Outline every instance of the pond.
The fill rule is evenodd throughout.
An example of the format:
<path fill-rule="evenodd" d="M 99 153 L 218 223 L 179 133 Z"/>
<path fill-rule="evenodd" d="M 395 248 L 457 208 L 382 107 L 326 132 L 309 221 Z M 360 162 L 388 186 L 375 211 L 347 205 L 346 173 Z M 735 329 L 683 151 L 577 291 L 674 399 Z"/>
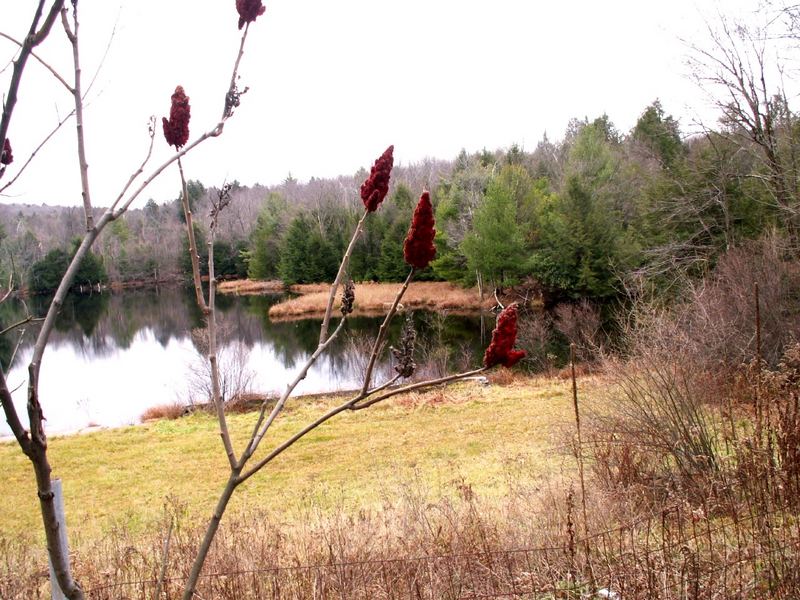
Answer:
<path fill-rule="evenodd" d="M 153 406 L 176 403 L 187 404 L 207 401 L 207 366 L 202 354 L 202 320 L 190 291 L 179 287 L 68 296 L 43 359 L 40 378 L 40 394 L 49 433 L 71 432 L 91 426 L 115 426 L 138 423 L 144 411 Z M 320 321 L 315 319 L 272 323 L 267 315 L 270 306 L 280 300 L 281 296 L 219 297 L 220 359 L 225 394 L 229 398 L 238 392 L 279 393 L 291 381 L 317 346 Z M 447 315 L 418 311 L 412 315 L 418 332 L 417 362 L 432 376 L 478 366 L 493 323 L 481 324 L 481 318 Z M 358 388 L 371 343 L 381 318 L 352 317 L 341 335 L 308 373 L 294 394 L 304 394 Z M 27 424 L 25 408 L 28 364 L 38 326 L 28 324 L 20 340 L 20 331 L 0 337 L 0 360 L 21 419 Z M 0 330 L 24 316 L 25 308 L 20 300 L 0 304 Z M 25 301 L 32 315 L 44 315 L 47 300 L 36 296 Z M 383 382 L 394 374 L 389 359 L 382 360 L 376 371 L 375 382 Z M 397 343 L 403 318 L 395 317 L 387 343 Z M 0 424 L 0 438 L 11 434 L 5 419 Z"/>

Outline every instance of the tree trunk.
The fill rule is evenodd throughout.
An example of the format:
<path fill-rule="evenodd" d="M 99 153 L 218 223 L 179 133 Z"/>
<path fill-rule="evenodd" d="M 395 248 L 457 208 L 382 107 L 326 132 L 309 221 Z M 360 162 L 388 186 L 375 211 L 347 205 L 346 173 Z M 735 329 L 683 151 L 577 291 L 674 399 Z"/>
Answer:
<path fill-rule="evenodd" d="M 59 538 L 59 526 L 51 477 L 51 469 L 46 454 L 46 446 L 33 439 L 29 456 L 35 472 L 37 483 L 37 490 L 46 538 L 49 557 L 59 585 L 63 593 L 71 600 L 84 600 L 83 588 L 72 578 L 69 561 L 69 555 L 63 553 Z"/>

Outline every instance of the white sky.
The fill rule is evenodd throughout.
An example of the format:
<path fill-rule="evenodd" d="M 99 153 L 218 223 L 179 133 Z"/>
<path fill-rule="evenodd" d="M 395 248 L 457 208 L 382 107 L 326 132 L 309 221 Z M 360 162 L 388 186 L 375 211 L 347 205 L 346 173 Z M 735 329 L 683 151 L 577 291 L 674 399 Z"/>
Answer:
<path fill-rule="evenodd" d="M 685 39 L 703 40 L 704 17 L 713 19 L 717 12 L 755 8 L 756 0 L 674 0 L 668 3 L 643 0 L 569 0 L 545 2 L 526 0 L 266 0 L 267 12 L 251 26 L 241 70 L 241 86 L 251 87 L 221 138 L 207 142 L 185 160 L 187 176 L 213 186 L 234 178 L 243 183 L 279 184 L 289 173 L 301 180 L 352 173 L 369 165 L 391 143 L 395 144 L 395 160 L 405 164 L 429 157 L 453 159 L 461 148 L 474 151 L 518 144 L 531 151 L 546 131 L 551 139 L 560 139 L 570 118 L 608 114 L 620 131 L 628 131 L 646 106 L 656 98 L 690 131 L 694 119 L 714 120 L 704 95 L 687 76 Z M 171 155 L 161 133 L 160 117 L 168 115 L 170 95 L 177 84 L 184 85 L 192 106 L 191 139 L 212 126 L 219 117 L 239 39 L 234 0 L 80 0 L 84 87 L 95 73 L 116 23 L 116 34 L 89 99 L 86 113 L 87 145 L 94 205 L 107 206 L 143 157 L 147 145 L 146 124 L 151 113 L 159 118 L 152 168 Z M 9 133 L 15 160 L 0 183 L 6 182 L 71 106 L 71 96 L 39 64 L 30 59 Z M 81 204 L 73 121 L 62 129 L 0 202 Z M 35 0 L 0 0 L 0 30 L 21 40 L 28 28 Z M 71 81 L 71 50 L 59 25 L 38 52 Z M 177 197 L 178 173 L 171 168 L 134 204 L 141 207 L 150 196 L 160 202 Z M 0 70 L 14 57 L 15 47 L 0 38 Z M 7 90 L 11 67 L 0 72 L 0 90 Z"/>

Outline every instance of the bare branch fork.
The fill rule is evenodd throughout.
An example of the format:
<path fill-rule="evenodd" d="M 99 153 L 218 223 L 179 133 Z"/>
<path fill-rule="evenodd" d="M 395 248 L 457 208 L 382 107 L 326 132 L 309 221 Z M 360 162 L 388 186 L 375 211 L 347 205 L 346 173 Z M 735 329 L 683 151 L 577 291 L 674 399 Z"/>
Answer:
<path fill-rule="evenodd" d="M 18 91 L 27 61 L 33 50 L 37 46 L 47 37 L 64 4 L 64 0 L 54 0 L 40 28 L 39 26 L 44 10 L 45 0 L 39 0 L 28 34 L 23 42 L 18 56 L 14 64 L 11 80 L 5 97 L 5 101 L 0 119 L 0 143 L 6 139 L 11 119 L 17 100 Z"/>

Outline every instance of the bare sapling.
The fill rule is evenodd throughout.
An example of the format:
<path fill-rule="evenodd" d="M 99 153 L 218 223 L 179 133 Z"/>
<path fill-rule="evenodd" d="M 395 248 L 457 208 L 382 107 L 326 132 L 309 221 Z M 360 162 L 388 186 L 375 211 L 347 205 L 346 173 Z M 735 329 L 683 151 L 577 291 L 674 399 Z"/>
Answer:
<path fill-rule="evenodd" d="M 42 360 L 58 314 L 71 287 L 81 263 L 98 237 L 108 224 L 121 217 L 146 188 L 169 166 L 207 140 L 221 135 L 225 124 L 239 104 L 242 92 L 237 87 L 238 70 L 250 24 L 258 14 L 263 14 L 264 6 L 254 8 L 252 2 L 236 2 L 240 18 L 240 29 L 244 28 L 229 84 L 224 96 L 224 105 L 219 121 L 192 142 L 182 138 L 175 146 L 176 152 L 141 180 L 151 157 L 155 133 L 155 120 L 151 119 L 148 132 L 150 140 L 146 156 L 122 187 L 118 195 L 97 218 L 92 204 L 85 139 L 86 126 L 83 119 L 84 95 L 82 88 L 79 43 L 78 3 L 73 0 L 69 9 L 62 0 L 54 0 L 46 12 L 45 0 L 39 0 L 28 33 L 19 47 L 8 89 L 5 94 L 0 129 L 0 138 L 3 142 L 0 152 L 0 178 L 14 159 L 8 133 L 27 61 L 32 55 L 49 70 L 67 90 L 74 102 L 74 108 L 38 146 L 20 170 L 27 168 L 38 151 L 69 118 L 75 116 L 77 149 L 85 223 L 85 233 L 50 303 L 37 337 L 28 369 L 27 412 L 29 425 L 26 430 L 14 405 L 4 372 L 0 369 L 0 399 L 6 419 L 22 452 L 30 459 L 37 483 L 37 491 L 49 556 L 60 588 L 70 600 L 82 600 L 85 592 L 71 574 L 68 551 L 64 552 L 57 542 L 59 525 L 56 516 L 50 466 L 47 453 L 48 442 L 44 426 L 45 417 L 39 394 L 39 379 Z M 71 85 L 68 80 L 32 52 L 48 36 L 58 17 L 70 44 L 74 70 L 74 81 Z M 2 34 L 3 38 L 16 43 L 10 35 Z M 3 188 L 14 182 L 19 173 Z M 208 313 L 214 313 L 212 304 Z"/>

